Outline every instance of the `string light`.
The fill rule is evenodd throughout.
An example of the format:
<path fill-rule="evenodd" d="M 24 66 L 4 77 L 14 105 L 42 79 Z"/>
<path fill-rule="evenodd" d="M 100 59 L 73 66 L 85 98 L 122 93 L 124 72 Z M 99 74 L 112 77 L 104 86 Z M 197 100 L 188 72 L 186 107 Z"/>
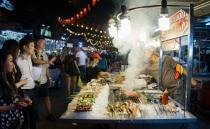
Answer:
<path fill-rule="evenodd" d="M 93 39 L 87 37 L 85 33 L 76 33 L 69 29 L 69 28 L 65 29 L 70 33 L 77 36 L 78 34 L 78 36 L 83 35 L 85 38 L 87 42 L 91 44 L 91 46 L 95 46 L 103 48 L 101 47 L 113 47 L 113 44 L 112 46 L 111 41 L 105 41 L 102 39 L 100 39 L 97 41 Z M 96 36 L 95 34 L 94 36 Z"/>
<path fill-rule="evenodd" d="M 95 32 L 100 32 L 101 34 L 105 33 L 103 34 L 107 34 L 107 32 L 100 29 L 94 29 L 93 27 L 89 27 L 85 25 L 82 25 L 76 24 L 76 27 L 86 28 L 84 29 L 88 30 L 92 30 L 91 31 L 95 30 Z M 71 26 L 75 26 L 74 24 L 71 24 Z"/>

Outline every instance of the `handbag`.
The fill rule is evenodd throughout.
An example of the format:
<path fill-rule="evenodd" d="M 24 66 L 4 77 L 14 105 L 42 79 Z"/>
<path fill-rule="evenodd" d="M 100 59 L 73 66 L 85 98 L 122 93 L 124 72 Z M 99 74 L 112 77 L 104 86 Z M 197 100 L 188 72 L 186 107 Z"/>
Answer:
<path fill-rule="evenodd" d="M 80 76 L 77 76 L 77 85 L 75 85 L 79 88 L 82 88 L 83 87 L 83 83 Z"/>

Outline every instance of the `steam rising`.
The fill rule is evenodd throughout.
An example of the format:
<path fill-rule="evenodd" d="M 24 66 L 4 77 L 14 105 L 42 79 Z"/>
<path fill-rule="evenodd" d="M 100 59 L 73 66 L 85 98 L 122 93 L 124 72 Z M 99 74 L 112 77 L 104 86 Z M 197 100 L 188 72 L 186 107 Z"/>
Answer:
<path fill-rule="evenodd" d="M 141 9 L 129 12 L 129 15 L 131 23 L 131 33 L 130 35 L 126 37 L 118 38 L 114 39 L 113 44 L 114 42 L 115 47 L 117 47 L 120 53 L 124 55 L 125 54 L 129 53 L 128 58 L 128 67 L 126 70 L 126 83 L 128 87 L 129 85 L 129 89 L 132 89 L 134 85 L 134 79 L 137 78 L 138 73 L 145 68 L 144 63 L 144 50 L 146 45 L 155 41 L 151 38 L 151 36 L 158 27 L 157 23 L 159 15 L 159 9 L 157 8 L 150 8 L 148 9 Z M 140 6 L 149 5 L 160 4 L 160 0 L 123 0 L 117 0 L 119 1 L 113 0 L 114 1 L 119 4 L 119 2 L 126 5 L 128 9 L 129 8 Z"/>

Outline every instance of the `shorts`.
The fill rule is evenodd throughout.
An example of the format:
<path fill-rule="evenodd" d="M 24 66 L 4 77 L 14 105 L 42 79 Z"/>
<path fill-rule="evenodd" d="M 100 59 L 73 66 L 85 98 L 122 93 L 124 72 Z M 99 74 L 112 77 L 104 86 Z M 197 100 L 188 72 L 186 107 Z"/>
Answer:
<path fill-rule="evenodd" d="M 49 96 L 49 92 L 48 83 L 44 83 L 46 84 L 42 84 L 39 86 L 37 86 L 37 91 L 38 97 L 48 97 Z"/>

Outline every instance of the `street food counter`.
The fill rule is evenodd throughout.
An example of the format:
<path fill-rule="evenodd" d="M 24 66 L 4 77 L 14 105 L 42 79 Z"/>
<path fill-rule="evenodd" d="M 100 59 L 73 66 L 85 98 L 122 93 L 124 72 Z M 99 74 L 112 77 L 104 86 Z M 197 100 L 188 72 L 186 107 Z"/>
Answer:
<path fill-rule="evenodd" d="M 84 87 L 73 100 L 69 103 L 66 112 L 59 118 L 63 121 L 73 122 L 104 123 L 110 124 L 117 123 L 134 123 L 138 124 L 153 123 L 191 123 L 196 121 L 196 117 L 189 112 L 184 110 L 184 108 L 178 103 L 169 97 L 168 104 L 162 104 L 160 99 L 163 92 L 159 90 L 153 83 L 153 88 L 151 88 L 151 83 L 150 85 L 140 86 L 134 90 L 140 95 L 138 96 L 128 96 L 122 92 L 122 88 L 124 84 L 119 84 L 119 77 L 117 82 L 112 79 L 103 79 L 93 80 Z M 141 85 L 144 83 L 138 83 Z"/>

